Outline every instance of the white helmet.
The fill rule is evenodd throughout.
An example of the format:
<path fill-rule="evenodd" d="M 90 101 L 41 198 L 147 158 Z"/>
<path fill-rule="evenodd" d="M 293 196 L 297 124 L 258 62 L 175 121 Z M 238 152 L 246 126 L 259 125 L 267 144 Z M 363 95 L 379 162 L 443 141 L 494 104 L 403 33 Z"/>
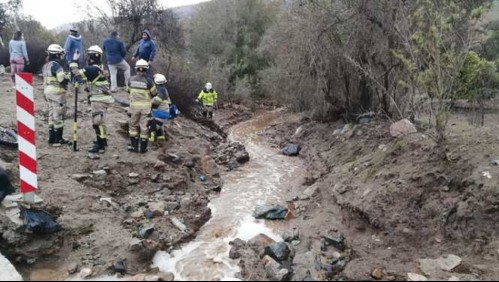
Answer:
<path fill-rule="evenodd" d="M 100 54 L 102 55 L 103 53 L 102 49 L 97 45 L 95 45 L 90 47 L 89 46 L 88 53 L 89 54 Z"/>
<path fill-rule="evenodd" d="M 167 82 L 167 80 L 165 76 L 161 74 L 155 74 L 154 76 L 154 80 L 155 84 L 159 84 L 158 85 L 162 84 L 166 84 Z"/>
<path fill-rule="evenodd" d="M 148 62 L 142 59 L 141 59 L 136 62 L 135 69 L 139 69 L 140 68 L 145 69 L 149 69 L 149 65 Z"/>
<path fill-rule="evenodd" d="M 52 44 L 48 46 L 47 53 L 52 54 L 59 54 L 64 53 L 64 50 L 60 45 L 56 44 Z"/>
<path fill-rule="evenodd" d="M 207 90 L 211 90 L 212 89 L 212 85 L 209 81 L 205 86 L 205 87 Z"/>

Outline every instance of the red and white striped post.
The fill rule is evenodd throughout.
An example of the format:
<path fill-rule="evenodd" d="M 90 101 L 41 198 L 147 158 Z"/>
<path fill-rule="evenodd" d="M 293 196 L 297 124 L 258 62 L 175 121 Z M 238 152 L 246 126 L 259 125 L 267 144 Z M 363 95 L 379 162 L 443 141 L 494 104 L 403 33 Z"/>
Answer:
<path fill-rule="evenodd" d="M 35 128 L 34 103 L 34 94 L 32 84 L 32 74 L 28 73 L 18 73 L 15 78 L 16 84 L 16 94 L 17 114 L 18 134 L 19 154 L 20 176 L 20 189 L 25 202 L 31 203 L 35 203 L 35 192 L 38 188 L 37 171 L 36 143 Z"/>

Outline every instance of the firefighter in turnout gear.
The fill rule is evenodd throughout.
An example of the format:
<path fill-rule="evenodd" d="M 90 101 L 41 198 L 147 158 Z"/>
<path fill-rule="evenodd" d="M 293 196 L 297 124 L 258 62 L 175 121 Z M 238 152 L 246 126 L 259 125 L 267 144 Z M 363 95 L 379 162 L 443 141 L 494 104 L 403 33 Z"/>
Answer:
<path fill-rule="evenodd" d="M 80 78 L 87 84 L 85 89 L 89 94 L 89 100 L 91 105 L 91 109 L 93 128 L 96 134 L 96 140 L 92 148 L 88 152 L 93 154 L 100 153 L 104 153 L 107 146 L 106 121 L 107 110 L 115 101 L 110 91 L 110 85 L 102 65 L 102 58 L 103 52 L 101 48 L 95 45 L 90 47 L 87 51 L 88 57 L 87 67 L 78 70 L 78 61 L 73 61 L 70 65 L 71 71 L 76 78 Z"/>
<path fill-rule="evenodd" d="M 67 87 L 70 80 L 70 75 L 65 73 L 62 66 L 62 60 L 64 56 L 64 50 L 60 45 L 52 44 L 47 48 L 48 58 L 48 62 L 44 65 L 42 70 L 44 81 L 44 95 L 49 107 L 49 144 L 56 146 L 69 143 L 63 138 L 64 130 L 64 119 L 67 109 Z"/>
<path fill-rule="evenodd" d="M 171 102 L 166 86 L 167 81 L 165 76 L 161 74 L 155 74 L 154 77 L 154 82 L 157 88 L 157 94 L 152 100 L 152 117 L 149 124 L 150 134 L 150 142 L 161 141 L 165 141 L 166 139 L 163 125 L 164 126 L 165 122 L 169 119 L 169 115 Z"/>
<path fill-rule="evenodd" d="M 129 86 L 130 115 L 131 113 L 129 134 L 131 143 L 128 148 L 129 151 L 134 152 L 146 153 L 149 139 L 150 138 L 148 126 L 151 113 L 151 99 L 156 96 L 157 90 L 153 80 L 146 75 L 150 65 L 144 60 L 140 59 L 136 64 L 135 67 L 137 74 L 130 79 Z"/>
<path fill-rule="evenodd" d="M 202 103 L 204 107 L 203 116 L 206 118 L 213 119 L 213 116 L 214 106 L 217 102 L 218 98 L 218 93 L 213 89 L 212 85 L 209 81 L 205 86 L 205 88 L 200 92 L 196 101 Z"/>

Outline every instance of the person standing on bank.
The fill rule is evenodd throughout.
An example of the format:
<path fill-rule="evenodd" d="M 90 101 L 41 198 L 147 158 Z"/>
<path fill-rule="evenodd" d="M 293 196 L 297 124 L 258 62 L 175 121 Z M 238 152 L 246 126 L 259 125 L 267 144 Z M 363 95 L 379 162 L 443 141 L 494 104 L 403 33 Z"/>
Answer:
<path fill-rule="evenodd" d="M 151 32 L 147 29 L 143 31 L 142 39 L 139 44 L 134 55 L 134 60 L 144 60 L 148 63 L 149 67 L 148 71 L 147 69 L 147 73 L 152 79 L 154 72 L 153 74 L 152 65 L 154 61 L 156 53 L 156 48 L 155 43 L 152 39 Z"/>
<path fill-rule="evenodd" d="M 13 38 L 9 43 L 10 64 L 11 66 L 11 79 L 13 88 L 15 88 L 15 75 L 18 73 L 23 72 L 25 65 L 29 65 L 29 60 L 25 41 L 23 40 L 23 36 L 21 31 L 15 31 Z"/>
<path fill-rule="evenodd" d="M 73 60 L 73 57 L 76 52 L 79 52 L 79 61 L 78 59 L 79 68 L 83 68 L 85 60 L 82 37 L 79 32 L 77 28 L 74 27 L 70 29 L 70 35 L 67 37 L 66 42 L 64 47 L 65 55 L 65 59 L 68 67 Z"/>
<path fill-rule="evenodd" d="M 126 54 L 126 50 L 125 45 L 123 41 L 119 40 L 118 32 L 112 32 L 110 37 L 106 39 L 103 43 L 103 50 L 104 50 L 111 78 L 111 92 L 117 92 L 117 75 L 119 70 L 124 72 L 125 80 L 125 84 L 128 88 L 131 74 L 130 65 L 125 61 Z"/>

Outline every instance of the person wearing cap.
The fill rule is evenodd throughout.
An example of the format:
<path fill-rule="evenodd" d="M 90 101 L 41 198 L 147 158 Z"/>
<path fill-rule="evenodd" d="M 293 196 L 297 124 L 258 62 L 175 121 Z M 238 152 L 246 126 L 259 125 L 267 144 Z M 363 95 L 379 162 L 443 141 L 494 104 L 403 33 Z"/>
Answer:
<path fill-rule="evenodd" d="M 65 59 L 68 65 L 69 64 L 73 61 L 74 54 L 77 52 L 80 54 L 78 63 L 79 67 L 83 67 L 85 58 L 84 57 L 83 42 L 82 37 L 79 33 L 77 28 L 74 27 L 70 29 L 70 35 L 67 37 L 64 48 L 65 54 Z"/>
<path fill-rule="evenodd" d="M 117 74 L 119 70 L 124 72 L 125 80 L 125 85 L 128 85 L 131 76 L 130 69 L 130 65 L 125 61 L 126 51 L 125 44 L 119 38 L 118 32 L 113 31 L 110 37 L 106 39 L 103 43 L 103 50 L 105 54 L 111 78 L 111 92 L 117 92 Z"/>
<path fill-rule="evenodd" d="M 149 68 L 148 73 L 149 75 L 151 72 L 151 68 L 155 58 L 156 52 L 156 48 L 155 43 L 152 39 L 152 37 L 150 31 L 146 29 L 145 31 L 144 29 L 142 36 L 142 40 L 140 41 L 138 46 L 134 55 L 134 60 L 144 60 L 149 64 Z"/>

